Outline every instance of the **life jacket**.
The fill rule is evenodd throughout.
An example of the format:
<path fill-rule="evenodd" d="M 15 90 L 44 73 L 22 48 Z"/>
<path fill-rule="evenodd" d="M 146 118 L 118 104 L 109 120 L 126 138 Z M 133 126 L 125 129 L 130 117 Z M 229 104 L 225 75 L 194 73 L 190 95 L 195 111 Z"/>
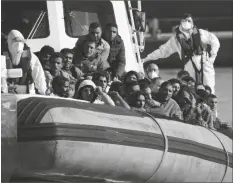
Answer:
<path fill-rule="evenodd" d="M 7 69 L 21 68 L 22 70 L 22 77 L 18 78 L 9 78 L 6 80 L 10 83 L 13 83 L 19 85 L 26 85 L 26 93 L 29 93 L 29 85 L 33 83 L 32 73 L 31 64 L 31 58 L 32 56 L 29 48 L 23 51 L 26 52 L 26 56 L 20 58 L 20 62 L 17 66 L 13 65 L 11 61 L 9 60 L 11 59 L 9 55 L 11 55 L 8 53 L 7 52 L 8 56 L 6 57 L 8 61 L 7 65 Z"/>
<path fill-rule="evenodd" d="M 190 59 L 191 61 L 193 66 L 196 74 L 196 81 L 198 84 L 202 84 L 203 82 L 203 60 L 201 60 L 201 70 L 198 70 L 195 64 L 192 59 L 192 56 L 197 55 L 203 55 L 203 50 L 204 52 L 207 48 L 207 44 L 204 44 L 201 40 L 200 32 L 198 28 L 195 26 L 194 26 L 192 35 L 191 35 L 189 39 L 187 39 L 185 35 L 180 31 L 179 26 L 175 29 L 176 35 L 176 37 L 179 42 L 181 46 L 181 56 L 183 63 L 184 61 L 184 66 Z M 203 59 L 202 56 L 201 59 Z"/>

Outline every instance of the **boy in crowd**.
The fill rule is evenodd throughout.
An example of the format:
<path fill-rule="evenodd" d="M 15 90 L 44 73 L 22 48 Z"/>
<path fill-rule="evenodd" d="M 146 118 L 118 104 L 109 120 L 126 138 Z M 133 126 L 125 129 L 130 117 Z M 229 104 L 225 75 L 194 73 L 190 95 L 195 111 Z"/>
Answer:
<path fill-rule="evenodd" d="M 73 50 L 72 50 L 68 48 L 65 48 L 61 50 L 60 53 L 63 54 L 64 60 L 64 64 L 62 69 L 74 77 L 75 79 L 80 80 L 83 75 L 82 71 L 77 67 L 73 65 L 73 57 L 74 53 Z"/>

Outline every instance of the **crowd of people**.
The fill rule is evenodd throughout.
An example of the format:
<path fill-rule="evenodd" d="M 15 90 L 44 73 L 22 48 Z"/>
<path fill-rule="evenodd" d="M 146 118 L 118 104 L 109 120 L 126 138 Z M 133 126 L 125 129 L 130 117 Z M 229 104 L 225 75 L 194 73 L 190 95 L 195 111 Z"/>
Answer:
<path fill-rule="evenodd" d="M 71 98 L 96 104 L 100 104 L 114 106 L 118 106 L 133 110 L 147 112 L 156 116 L 162 116 L 175 119 L 179 121 L 196 125 L 200 125 L 210 129 L 218 130 L 230 128 L 229 124 L 220 120 L 217 116 L 217 96 L 213 94 L 209 86 L 200 84 L 196 84 L 195 80 L 186 70 L 180 70 L 175 77 L 165 81 L 160 77 L 158 65 L 150 62 L 145 68 L 145 74 L 143 75 L 134 71 L 125 72 L 125 49 L 123 41 L 118 33 L 118 26 L 114 23 L 107 24 L 102 34 L 102 27 L 98 22 L 90 23 L 88 35 L 80 37 L 73 49 L 64 48 L 59 52 L 55 52 L 52 47 L 45 45 L 36 56 L 25 43 L 23 35 L 18 30 L 12 30 L 8 36 L 8 44 L 9 54 L 7 68 L 22 68 L 24 77 L 12 79 L 8 78 L 9 88 L 9 92 L 18 93 L 29 93 L 33 94 L 33 86 L 35 89 L 35 93 L 44 95 L 57 96 L 67 98 Z"/>

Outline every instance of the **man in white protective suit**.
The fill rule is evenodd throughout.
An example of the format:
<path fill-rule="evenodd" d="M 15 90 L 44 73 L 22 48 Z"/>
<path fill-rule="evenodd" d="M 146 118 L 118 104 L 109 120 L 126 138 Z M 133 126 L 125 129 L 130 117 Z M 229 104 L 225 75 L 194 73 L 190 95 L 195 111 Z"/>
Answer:
<path fill-rule="evenodd" d="M 158 49 L 147 55 L 147 57 L 141 60 L 145 63 L 151 60 L 156 60 L 162 58 L 166 58 L 176 52 L 179 54 L 180 58 L 184 63 L 184 70 L 188 71 L 190 75 L 194 78 L 197 84 L 202 84 L 207 85 L 211 87 L 213 93 L 215 93 L 215 77 L 214 62 L 218 52 L 220 45 L 218 38 L 212 33 L 202 29 L 198 29 L 194 24 L 191 14 L 185 14 L 179 25 L 175 30 L 176 34 L 171 37 L 165 44 L 161 45 Z M 210 45 L 212 51 L 208 52 L 207 50 L 207 45 Z"/>

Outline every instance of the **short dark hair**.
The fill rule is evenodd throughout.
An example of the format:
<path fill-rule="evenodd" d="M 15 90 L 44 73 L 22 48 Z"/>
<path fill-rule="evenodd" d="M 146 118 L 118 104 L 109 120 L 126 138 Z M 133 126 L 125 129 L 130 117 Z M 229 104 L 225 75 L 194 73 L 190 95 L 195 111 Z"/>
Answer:
<path fill-rule="evenodd" d="M 108 77 L 106 72 L 102 71 L 103 72 L 97 72 L 93 73 L 92 77 L 92 81 L 96 84 L 96 81 L 98 81 L 100 77 L 105 77 L 108 81 Z"/>
<path fill-rule="evenodd" d="M 109 92 L 111 91 L 115 91 L 119 93 L 120 96 L 123 96 L 124 94 L 124 87 L 123 83 L 119 81 L 115 81 L 114 83 L 113 81 L 110 87 Z"/>
<path fill-rule="evenodd" d="M 151 80 L 151 84 L 155 83 L 159 80 L 163 80 L 162 79 L 161 77 L 156 77 L 152 79 Z"/>
<path fill-rule="evenodd" d="M 50 61 L 56 58 L 61 58 L 63 63 L 64 58 L 63 54 L 62 54 L 58 52 L 54 52 L 50 57 L 49 59 Z"/>
<path fill-rule="evenodd" d="M 71 49 L 67 48 L 63 48 L 60 52 L 62 54 L 74 54 L 74 51 Z"/>
<path fill-rule="evenodd" d="M 182 19 L 185 19 L 191 17 L 192 19 L 192 14 L 188 13 L 184 13 L 182 17 Z"/>
<path fill-rule="evenodd" d="M 94 43 L 96 47 L 96 42 L 95 41 L 90 39 L 91 38 L 88 38 L 84 40 L 83 45 L 85 45 L 89 43 Z"/>
<path fill-rule="evenodd" d="M 185 70 L 181 70 L 177 73 L 177 77 L 180 78 L 182 76 L 190 76 L 189 72 Z"/>
<path fill-rule="evenodd" d="M 211 94 L 207 97 L 210 98 L 217 98 L 217 96 L 213 94 Z"/>
<path fill-rule="evenodd" d="M 106 25 L 105 29 L 107 29 L 111 27 L 114 27 L 118 29 L 118 25 L 114 22 L 111 22 L 107 24 Z"/>
<path fill-rule="evenodd" d="M 137 91 L 133 93 L 132 94 L 129 98 L 128 102 L 131 107 L 136 107 L 136 102 L 138 97 L 142 95 L 143 96 L 145 97 L 144 93 L 141 91 Z"/>
<path fill-rule="evenodd" d="M 124 77 L 124 84 L 126 81 L 128 76 L 131 75 L 135 75 L 138 81 L 139 79 L 139 77 L 137 72 L 132 70 L 128 72 L 127 72 Z"/>
<path fill-rule="evenodd" d="M 181 87 L 181 83 L 178 79 L 174 78 L 171 78 L 173 79 L 167 80 L 172 84 L 178 83 Z"/>
<path fill-rule="evenodd" d="M 89 26 L 89 31 L 91 29 L 95 29 L 99 28 L 103 29 L 102 28 L 99 22 L 92 22 Z"/>
<path fill-rule="evenodd" d="M 52 46 L 46 45 L 42 47 L 40 51 L 40 54 L 48 54 L 52 55 L 55 51 L 54 48 L 50 47 Z"/>
<path fill-rule="evenodd" d="M 190 82 L 195 82 L 194 78 L 190 76 L 186 76 L 181 79 L 186 82 L 192 81 Z"/>
<path fill-rule="evenodd" d="M 210 92 L 211 95 L 212 93 L 212 89 L 209 87 L 211 86 L 205 85 L 204 84 L 205 90 L 209 90 Z"/>
<path fill-rule="evenodd" d="M 127 92 L 129 88 L 137 85 L 140 87 L 139 83 L 136 81 L 130 81 L 126 83 L 125 84 L 125 88 L 126 92 Z"/>
<path fill-rule="evenodd" d="M 172 86 L 172 83 L 168 81 L 166 81 L 162 83 L 160 87 L 160 89 L 165 87 L 169 85 Z"/>

